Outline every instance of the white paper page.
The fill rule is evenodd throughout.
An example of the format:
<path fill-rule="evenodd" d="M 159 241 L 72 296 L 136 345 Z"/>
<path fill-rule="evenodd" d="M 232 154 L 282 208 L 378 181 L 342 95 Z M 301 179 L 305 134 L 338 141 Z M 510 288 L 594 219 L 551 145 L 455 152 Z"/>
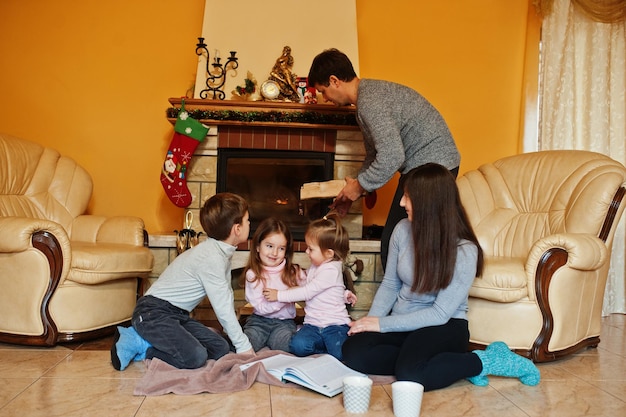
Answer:
<path fill-rule="evenodd" d="M 349 375 L 353 375 L 364 376 L 364 374 L 355 371 L 349 368 L 331 355 L 322 355 L 322 356 L 298 363 L 296 367 L 290 367 L 289 371 L 295 375 L 299 376 L 303 381 L 310 381 L 310 385 L 315 385 L 326 388 L 329 392 L 333 392 L 342 388 L 343 378 Z"/>
<path fill-rule="evenodd" d="M 297 364 L 296 362 L 299 358 L 283 354 L 279 354 L 260 360 L 255 361 L 246 364 L 240 365 L 240 369 L 243 370 L 247 369 L 254 364 L 261 362 L 267 371 L 273 370 L 278 371 L 282 374 L 287 367 Z"/>

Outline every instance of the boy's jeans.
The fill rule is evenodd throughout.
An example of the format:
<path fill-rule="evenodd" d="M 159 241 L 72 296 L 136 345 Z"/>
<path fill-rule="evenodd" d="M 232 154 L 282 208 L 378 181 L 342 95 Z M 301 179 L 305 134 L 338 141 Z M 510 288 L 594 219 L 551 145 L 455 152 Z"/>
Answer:
<path fill-rule="evenodd" d="M 178 308 L 168 302 L 152 296 L 143 296 L 138 301 L 133 313 L 132 324 L 138 334 L 153 346 L 147 349 L 146 359 L 158 358 L 179 369 L 194 369 L 204 366 L 208 359 L 217 359 L 230 352 L 230 345 L 226 339 L 201 323 L 189 317 L 189 312 Z"/>
<path fill-rule="evenodd" d="M 292 337 L 290 344 L 290 352 L 298 356 L 307 356 L 312 354 L 327 353 L 342 361 L 342 346 L 348 336 L 347 333 L 349 329 L 349 325 L 333 325 L 322 328 L 308 324 L 304 324 L 302 328 Z"/>

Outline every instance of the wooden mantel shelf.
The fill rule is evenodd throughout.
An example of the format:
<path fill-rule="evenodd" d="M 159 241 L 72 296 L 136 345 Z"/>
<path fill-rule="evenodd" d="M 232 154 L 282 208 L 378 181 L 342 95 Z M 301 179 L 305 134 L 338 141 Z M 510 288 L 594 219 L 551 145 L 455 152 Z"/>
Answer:
<path fill-rule="evenodd" d="M 302 128 L 348 130 L 359 130 L 355 116 L 355 108 L 351 106 L 340 107 L 326 104 L 306 104 L 289 102 L 267 101 L 245 101 L 202 99 L 193 99 L 185 98 L 185 108 L 191 116 L 208 125 L 217 125 Z M 168 100 L 172 106 L 167 112 L 167 117 L 170 122 L 175 123 L 177 114 L 181 107 L 183 98 L 171 98 Z"/>

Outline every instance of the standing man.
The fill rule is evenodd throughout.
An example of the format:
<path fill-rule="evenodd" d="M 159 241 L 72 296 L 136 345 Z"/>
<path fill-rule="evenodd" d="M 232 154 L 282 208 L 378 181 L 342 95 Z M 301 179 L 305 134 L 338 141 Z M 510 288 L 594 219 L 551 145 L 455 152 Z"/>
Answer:
<path fill-rule="evenodd" d="M 403 176 L 413 168 L 431 162 L 443 165 L 457 177 L 460 161 L 460 155 L 445 120 L 435 107 L 416 91 L 406 86 L 382 80 L 358 79 L 350 59 L 338 49 L 327 49 L 314 58 L 308 76 L 308 83 L 320 92 L 325 100 L 340 106 L 355 105 L 357 121 L 363 134 L 366 156 L 356 178 L 346 177 L 346 185 L 337 196 L 332 206 L 343 216 L 347 213 L 352 203 L 365 194 L 379 189 L 389 181 L 397 170 L 402 174 L 381 236 L 381 257 L 384 269 L 386 265 L 389 241 L 394 228 L 400 220 L 407 217 L 405 210 L 399 204 L 403 194 L 402 185 Z"/>

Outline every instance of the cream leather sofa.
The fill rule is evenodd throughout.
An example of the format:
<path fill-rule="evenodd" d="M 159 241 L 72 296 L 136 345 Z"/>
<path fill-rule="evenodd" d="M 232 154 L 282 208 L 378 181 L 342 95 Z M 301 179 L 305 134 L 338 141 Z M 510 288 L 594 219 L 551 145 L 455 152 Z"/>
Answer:
<path fill-rule="evenodd" d="M 111 333 L 115 325 L 129 320 L 137 299 L 138 280 L 146 278 L 152 269 L 153 257 L 146 244 L 143 220 L 135 217 L 106 217 L 85 214 L 92 192 L 92 180 L 88 173 L 71 159 L 35 143 L 0 134 L 0 342 L 46 346 L 52 346 L 59 342 L 78 341 Z"/>
<path fill-rule="evenodd" d="M 623 198 L 626 179 L 626 169 L 619 163 L 601 154 L 573 151 L 545 151 L 508 157 L 466 173 L 457 181 L 464 206 L 486 256 L 486 266 L 482 277 L 477 278 L 470 292 L 469 313 L 470 339 L 473 347 L 480 347 L 501 339 L 519 353 L 537 362 L 555 360 L 587 346 L 598 346 L 602 305 L 614 234 L 624 208 Z"/>

